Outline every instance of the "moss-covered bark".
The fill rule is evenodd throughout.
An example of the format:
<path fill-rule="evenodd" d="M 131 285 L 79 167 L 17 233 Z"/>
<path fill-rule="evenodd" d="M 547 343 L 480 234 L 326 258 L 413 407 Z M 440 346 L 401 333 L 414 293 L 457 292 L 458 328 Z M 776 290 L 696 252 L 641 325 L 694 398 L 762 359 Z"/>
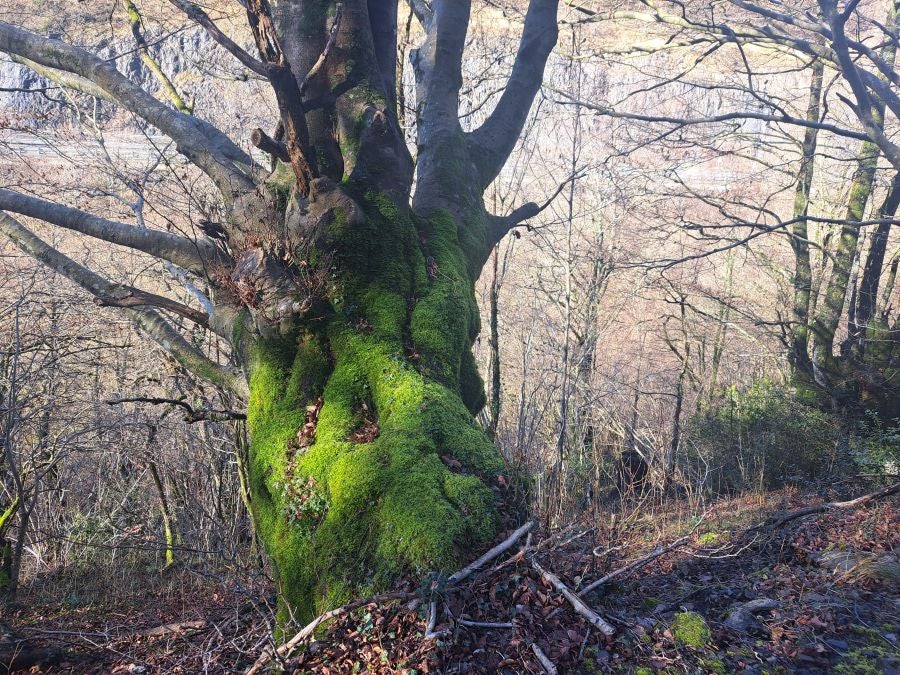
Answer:
<path fill-rule="evenodd" d="M 9 541 L 7 541 L 7 534 L 11 526 L 13 517 L 20 505 L 20 501 L 17 497 L 10 505 L 0 510 L 0 593 L 5 593 L 9 588 L 12 579 L 13 569 L 12 571 L 13 554 L 12 547 Z"/>
<path fill-rule="evenodd" d="M 363 219 L 338 210 L 332 214 L 318 246 L 333 252 L 333 273 L 326 306 L 275 336 L 257 340 L 251 349 L 251 394 L 247 418 L 251 435 L 250 480 L 257 528 L 276 566 L 281 583 L 283 620 L 289 611 L 300 621 L 358 594 L 386 587 L 402 572 L 451 571 L 492 538 L 495 528 L 494 494 L 486 483 L 504 467 L 488 437 L 475 425 L 472 412 L 483 404 L 483 389 L 469 349 L 478 330 L 478 315 L 468 261 L 458 240 L 458 223 L 449 213 L 439 213 L 425 222 L 380 193 L 354 194 L 350 185 L 344 187 L 364 213 Z"/>

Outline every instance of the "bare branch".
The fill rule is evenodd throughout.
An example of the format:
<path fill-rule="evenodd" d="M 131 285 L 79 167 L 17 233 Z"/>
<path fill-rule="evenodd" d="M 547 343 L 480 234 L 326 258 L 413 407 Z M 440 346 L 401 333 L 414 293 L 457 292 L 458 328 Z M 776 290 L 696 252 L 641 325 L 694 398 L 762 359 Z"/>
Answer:
<path fill-rule="evenodd" d="M 204 312 L 195 309 L 169 298 L 124 285 L 120 285 L 109 293 L 95 298 L 95 304 L 102 307 L 108 306 L 125 308 L 150 307 L 156 307 L 167 310 L 185 318 L 205 328 L 209 328 L 209 315 Z"/>
<path fill-rule="evenodd" d="M 106 404 L 111 406 L 126 403 L 146 403 L 152 405 L 168 405 L 174 407 L 179 407 L 184 410 L 184 421 L 190 424 L 203 421 L 213 421 L 242 420 L 246 419 L 246 413 L 225 409 L 196 409 L 185 401 L 184 397 L 175 399 L 156 397 L 144 397 L 140 396 L 107 400 Z"/>
<path fill-rule="evenodd" d="M 235 393 L 245 398 L 248 394 L 246 381 L 238 370 L 220 366 L 212 361 L 193 346 L 157 312 L 151 309 L 124 308 L 124 311 L 139 328 L 161 346 L 163 350 L 196 376 Z M 0 211 L 0 232 L 21 250 L 67 278 L 96 297 L 100 298 L 113 297 L 120 287 L 112 283 L 74 261 L 47 244 L 10 216 Z"/>
<path fill-rule="evenodd" d="M 490 230 L 488 234 L 489 249 L 493 248 L 512 228 L 524 221 L 535 217 L 548 208 L 568 184 L 580 177 L 581 173 L 575 173 L 559 185 L 552 195 L 542 204 L 531 202 L 526 203 L 516 208 L 506 216 L 490 216 Z"/>
<path fill-rule="evenodd" d="M 170 108 L 133 83 L 111 64 L 84 50 L 58 41 L 45 38 L 7 23 L 0 22 L 0 51 L 24 58 L 46 67 L 68 72 L 90 80 L 118 103 L 156 127 L 175 141 L 179 151 L 210 176 L 225 197 L 230 200 L 236 192 L 255 188 L 255 183 L 238 167 L 251 165 L 251 159 L 223 133 L 208 123 Z"/>
<path fill-rule="evenodd" d="M 105 100 L 109 102 L 116 103 L 115 99 L 108 93 L 85 77 L 54 68 L 47 67 L 25 58 L 15 55 L 11 55 L 12 60 L 30 69 L 42 77 L 63 87 Z"/>
<path fill-rule="evenodd" d="M 482 125 L 470 135 L 469 141 L 472 148 L 477 148 L 481 183 L 485 187 L 496 178 L 516 144 L 526 121 L 533 100 L 541 86 L 545 64 L 556 43 L 558 35 L 557 20 L 558 0 L 531 0 L 517 54 L 510 77 L 496 108 Z"/>
<path fill-rule="evenodd" d="M 242 64 L 250 70 L 262 76 L 267 77 L 266 65 L 254 58 L 239 46 L 219 29 L 209 16 L 198 6 L 186 0 L 169 0 L 169 2 L 180 9 L 191 19 L 204 28 L 214 41 L 230 53 Z"/>
<path fill-rule="evenodd" d="M 780 123 L 828 131 L 836 135 L 863 141 L 870 140 L 870 136 L 865 133 L 848 129 L 829 123 L 812 121 L 807 119 L 784 114 L 778 115 L 740 111 L 702 117 L 686 118 L 662 115 L 643 114 L 618 111 L 608 106 L 577 99 L 563 91 L 555 89 L 550 89 L 554 93 L 564 97 L 566 101 L 555 101 L 561 103 L 568 103 L 581 106 L 608 117 L 646 122 L 669 124 L 679 126 L 689 126 L 720 123 L 730 121 L 752 119 L 774 123 Z"/>
<path fill-rule="evenodd" d="M 336 40 L 342 16 L 343 8 L 342 4 L 338 3 L 335 8 L 335 13 L 330 30 L 328 39 L 322 52 L 308 72 L 299 86 L 299 93 L 301 100 L 311 81 L 319 72 L 326 62 Z"/>
<path fill-rule="evenodd" d="M 136 227 L 105 219 L 80 210 L 0 188 L 0 210 L 9 211 L 34 218 L 108 242 L 141 251 L 174 264 L 190 272 L 207 277 L 210 265 L 224 265 L 229 262 L 227 256 L 210 241 L 203 239 L 195 240 L 165 232 Z"/>
<path fill-rule="evenodd" d="M 290 163 L 290 158 L 287 148 L 284 144 L 272 138 L 260 128 L 255 128 L 251 134 L 251 141 L 255 147 L 277 159 L 285 163 Z"/>
<path fill-rule="evenodd" d="M 247 15 L 259 53 L 264 62 L 267 77 L 274 91 L 285 133 L 285 142 L 291 165 L 296 177 L 298 189 L 303 196 L 308 196 L 311 181 L 319 176 L 315 150 L 311 147 L 301 90 L 279 38 L 267 0 L 248 0 Z"/>

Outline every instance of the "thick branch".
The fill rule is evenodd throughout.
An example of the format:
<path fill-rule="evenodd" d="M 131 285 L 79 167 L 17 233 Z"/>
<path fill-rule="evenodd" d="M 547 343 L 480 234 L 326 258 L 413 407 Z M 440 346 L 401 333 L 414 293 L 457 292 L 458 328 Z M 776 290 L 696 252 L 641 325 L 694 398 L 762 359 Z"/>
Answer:
<path fill-rule="evenodd" d="M 115 99 L 89 79 L 76 74 L 44 66 L 28 59 L 15 55 L 11 55 L 12 60 L 30 69 L 42 77 L 63 87 L 105 100 L 112 103 L 116 103 Z"/>
<path fill-rule="evenodd" d="M 277 159 L 285 163 L 290 163 L 290 158 L 287 148 L 284 144 L 273 139 L 260 128 L 255 128 L 251 134 L 251 141 L 255 147 Z"/>
<path fill-rule="evenodd" d="M 518 51 L 509 80 L 495 109 L 481 127 L 470 135 L 470 144 L 478 152 L 481 183 L 486 187 L 497 176 L 513 149 L 523 128 L 533 100 L 541 86 L 545 64 L 558 38 L 557 19 L 558 0 L 531 0 L 525 20 L 525 24 Z"/>
<path fill-rule="evenodd" d="M 458 108 L 459 94 L 462 84 L 462 59 L 471 11 L 471 0 L 436 0 L 433 4 L 432 17 L 428 25 L 426 38 L 422 46 L 412 54 L 417 80 L 417 107 L 422 118 L 423 132 L 430 133 L 431 129 L 442 130 L 458 128 Z"/>
<path fill-rule="evenodd" d="M 267 77 L 266 68 L 264 64 L 250 55 L 220 30 L 208 15 L 196 5 L 186 0 L 169 0 L 171 4 L 179 8 L 191 19 L 203 27 L 214 41 L 230 53 L 242 64 L 250 70 L 262 76 Z"/>
<path fill-rule="evenodd" d="M 269 81 L 275 94 L 281 119 L 285 130 L 285 142 L 291 165 L 297 180 L 297 186 L 302 196 L 309 196 L 310 182 L 319 175 L 315 153 L 311 146 L 302 98 L 302 93 L 285 52 L 282 48 L 267 0 L 248 0 L 247 14 L 252 32 Z M 336 16 L 336 22 L 340 20 L 339 10 Z"/>
<path fill-rule="evenodd" d="M 237 192 L 253 188 L 255 183 L 239 169 L 239 165 L 250 165 L 251 159 L 223 133 L 208 123 L 170 108 L 133 83 L 111 64 L 82 49 L 58 41 L 45 38 L 0 21 L 0 51 L 33 61 L 43 66 L 75 74 L 91 81 L 121 105 L 159 129 L 175 141 L 179 151 L 211 177 L 227 200 Z"/>
<path fill-rule="evenodd" d="M 155 307 L 167 310 L 185 318 L 205 328 L 209 328 L 209 315 L 204 312 L 195 309 L 169 298 L 126 286 L 117 286 L 111 293 L 95 297 L 95 304 L 102 307 L 107 306 L 126 308 Z"/>
<path fill-rule="evenodd" d="M 247 395 L 246 382 L 239 371 L 217 365 L 182 337 L 160 314 L 153 310 L 127 308 L 123 310 L 139 328 L 156 342 L 171 356 L 189 371 L 197 376 L 223 388 L 228 389 L 243 397 Z M 113 297 L 121 288 L 72 260 L 43 241 L 7 214 L 0 212 L 0 232 L 21 250 L 67 278 L 99 299 Z"/>
<path fill-rule="evenodd" d="M 208 276 L 209 267 L 225 265 L 230 261 L 217 247 L 207 240 L 195 240 L 165 232 L 135 227 L 98 217 L 76 209 L 0 188 L 0 210 L 10 211 L 40 220 L 118 245 L 138 250 L 176 265 L 201 276 Z"/>

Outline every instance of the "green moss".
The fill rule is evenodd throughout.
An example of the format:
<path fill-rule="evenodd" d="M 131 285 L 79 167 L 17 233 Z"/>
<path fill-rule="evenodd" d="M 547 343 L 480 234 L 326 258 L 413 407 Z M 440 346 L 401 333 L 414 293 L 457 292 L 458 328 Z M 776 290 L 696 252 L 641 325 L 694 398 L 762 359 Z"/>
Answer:
<path fill-rule="evenodd" d="M 484 481 L 505 468 L 490 439 L 476 426 L 471 413 L 483 403 L 482 387 L 470 350 L 478 316 L 473 287 L 458 240 L 455 221 L 445 214 L 422 226 L 384 195 L 352 193 L 352 186 L 344 186 L 365 211 L 366 222 L 347 228 L 346 218 L 335 217 L 328 234 L 339 272 L 332 300 L 333 314 L 319 330 L 264 343 L 257 348 L 252 370 L 248 423 L 252 433 L 251 464 L 254 515 L 279 573 L 282 595 L 299 621 L 355 596 L 388 587 L 399 573 L 457 570 L 496 530 L 494 495 Z M 313 443 L 301 449 L 294 439 L 306 420 L 305 407 L 319 394 L 323 398 Z M 377 421 L 378 436 L 367 442 L 350 442 L 365 419 Z M 463 465 L 463 473 L 451 472 L 440 457 L 453 457 Z M 428 277 L 426 255 L 435 257 L 438 274 Z M 410 352 L 420 352 L 421 358 L 407 359 Z M 427 240 L 424 255 L 419 234 Z"/>
<path fill-rule="evenodd" d="M 698 537 L 698 543 L 705 545 L 710 545 L 716 542 L 721 536 L 717 533 L 712 532 L 708 532 L 703 534 Z"/>
<path fill-rule="evenodd" d="M 704 619 L 700 615 L 693 612 L 683 612 L 675 615 L 672 626 L 672 632 L 677 642 L 686 646 L 696 649 L 701 649 L 709 644 L 711 640 L 711 635 L 710 630 Z"/>
<path fill-rule="evenodd" d="M 438 211 L 427 222 L 420 225 L 420 231 L 427 244 L 431 280 L 413 311 L 410 328 L 413 342 L 426 358 L 433 375 L 453 388 L 460 387 L 460 371 L 464 353 L 469 347 L 470 341 L 478 331 L 479 317 L 467 261 L 460 246 L 456 221 L 448 212 Z M 467 385 L 467 390 L 472 382 L 470 366 Z"/>
<path fill-rule="evenodd" d="M 892 653 L 878 645 L 871 645 L 849 651 L 844 655 L 839 663 L 834 666 L 833 672 L 839 675 L 880 675 L 886 671 L 879 661 L 887 659 L 897 659 L 899 654 L 895 651 Z"/>
<path fill-rule="evenodd" d="M 698 665 L 703 671 L 715 673 L 718 675 L 724 675 L 728 672 L 725 664 L 721 659 L 713 657 L 708 658 L 700 658 L 698 661 Z"/>

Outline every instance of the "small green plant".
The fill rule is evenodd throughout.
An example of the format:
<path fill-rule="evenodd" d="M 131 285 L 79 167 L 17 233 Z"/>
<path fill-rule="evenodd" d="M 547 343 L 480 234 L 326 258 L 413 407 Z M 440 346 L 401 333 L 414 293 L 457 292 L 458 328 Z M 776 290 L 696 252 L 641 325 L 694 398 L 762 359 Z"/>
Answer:
<path fill-rule="evenodd" d="M 717 533 L 712 532 L 708 532 L 698 537 L 698 542 L 703 545 L 710 545 L 717 541 L 721 536 Z"/>
<path fill-rule="evenodd" d="M 302 526 L 314 527 L 323 519 L 329 507 L 327 495 L 319 489 L 314 478 L 310 477 L 296 477 L 278 484 L 282 492 L 283 517 Z"/>
<path fill-rule="evenodd" d="M 900 421 L 890 426 L 884 424 L 875 412 L 867 411 L 866 418 L 860 423 L 857 431 L 850 439 L 849 448 L 853 459 L 861 471 L 873 474 L 895 474 L 900 472 Z"/>

